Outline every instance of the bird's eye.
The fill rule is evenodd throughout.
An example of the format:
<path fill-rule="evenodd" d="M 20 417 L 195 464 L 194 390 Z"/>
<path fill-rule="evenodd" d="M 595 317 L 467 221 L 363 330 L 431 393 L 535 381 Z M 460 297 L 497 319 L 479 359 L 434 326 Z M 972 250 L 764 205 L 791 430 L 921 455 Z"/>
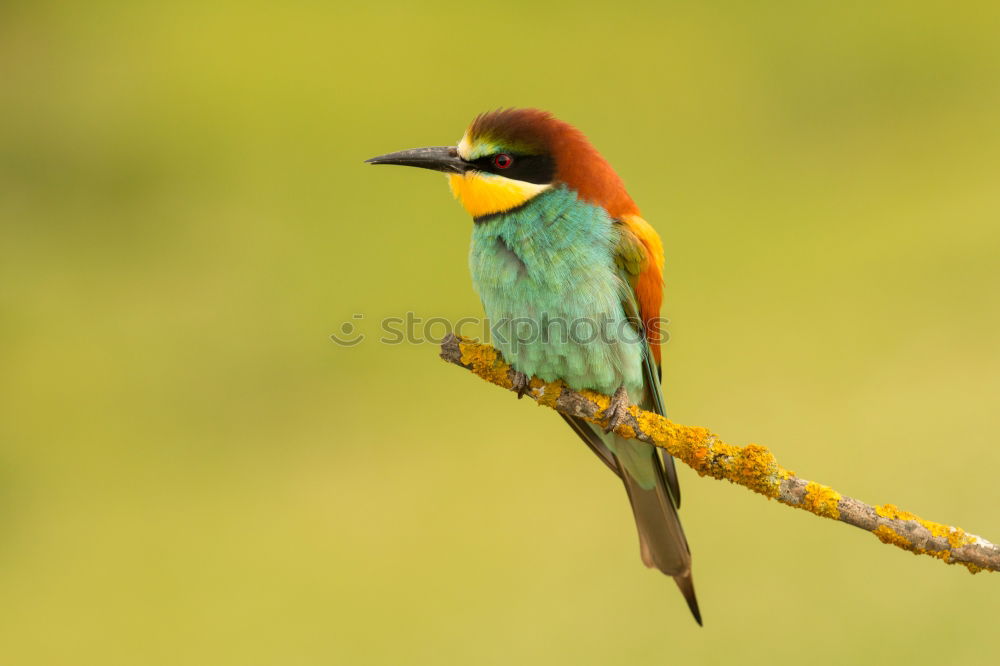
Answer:
<path fill-rule="evenodd" d="M 513 165 L 514 160 L 509 154 L 501 153 L 493 156 L 493 164 L 496 168 L 501 169 L 506 169 Z"/>

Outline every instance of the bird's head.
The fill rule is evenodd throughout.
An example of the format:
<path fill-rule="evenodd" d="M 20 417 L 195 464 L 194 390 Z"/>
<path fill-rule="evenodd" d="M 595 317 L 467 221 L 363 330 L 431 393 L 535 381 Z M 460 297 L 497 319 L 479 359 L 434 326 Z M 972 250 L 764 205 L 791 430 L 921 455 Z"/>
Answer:
<path fill-rule="evenodd" d="M 439 146 L 402 151 L 368 159 L 371 164 L 392 164 L 425 168 L 447 173 L 453 194 L 475 219 L 515 209 L 552 187 L 565 187 L 575 192 L 580 199 L 604 207 L 612 217 L 638 214 L 638 210 L 615 172 L 579 130 L 544 111 L 533 109 L 504 109 L 481 114 L 470 125 L 457 146 Z"/>

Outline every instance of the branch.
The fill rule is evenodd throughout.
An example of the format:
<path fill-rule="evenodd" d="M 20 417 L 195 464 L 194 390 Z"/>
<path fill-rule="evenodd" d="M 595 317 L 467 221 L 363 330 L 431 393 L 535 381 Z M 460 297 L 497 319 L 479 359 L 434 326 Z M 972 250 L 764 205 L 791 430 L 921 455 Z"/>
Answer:
<path fill-rule="evenodd" d="M 935 557 L 947 563 L 964 565 L 972 574 L 983 570 L 1000 571 L 1000 546 L 958 528 L 925 520 L 891 504 L 873 506 L 841 494 L 829 487 L 797 477 L 794 473 L 780 466 L 767 448 L 756 444 L 739 447 L 726 443 L 705 428 L 679 425 L 657 414 L 632 406 L 626 422 L 614 430 L 619 436 L 637 439 L 662 448 L 703 476 L 727 480 L 785 504 L 824 517 L 841 521 L 872 533 L 881 541 L 914 553 Z M 527 394 L 539 404 L 603 427 L 608 425 L 602 414 L 609 404 L 608 396 L 587 390 L 574 391 L 559 381 L 547 383 L 533 376 Z M 441 345 L 441 357 L 448 362 L 464 367 L 489 382 L 513 391 L 512 371 L 495 348 L 450 334 Z"/>

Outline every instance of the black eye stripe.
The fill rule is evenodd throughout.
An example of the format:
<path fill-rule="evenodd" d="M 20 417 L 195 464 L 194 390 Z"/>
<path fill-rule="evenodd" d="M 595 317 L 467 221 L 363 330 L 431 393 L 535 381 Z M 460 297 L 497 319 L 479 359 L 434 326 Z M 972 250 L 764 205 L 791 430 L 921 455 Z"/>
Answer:
<path fill-rule="evenodd" d="M 494 161 L 496 154 L 482 157 L 472 162 L 477 170 L 501 175 L 507 178 L 538 184 L 546 184 L 552 182 L 555 172 L 554 160 L 547 155 L 519 155 L 515 153 L 503 153 L 510 156 L 513 160 L 509 167 L 502 169 L 496 167 Z"/>

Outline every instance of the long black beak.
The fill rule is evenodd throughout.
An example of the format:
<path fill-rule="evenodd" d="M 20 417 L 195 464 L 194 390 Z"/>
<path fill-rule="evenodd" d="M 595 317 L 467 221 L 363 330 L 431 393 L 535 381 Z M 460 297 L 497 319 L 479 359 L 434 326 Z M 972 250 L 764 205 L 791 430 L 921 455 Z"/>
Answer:
<path fill-rule="evenodd" d="M 441 146 L 414 149 L 396 152 L 367 159 L 365 163 L 376 164 L 385 164 L 409 166 L 430 169 L 450 173 L 464 173 L 473 166 L 461 158 L 455 147 Z"/>

